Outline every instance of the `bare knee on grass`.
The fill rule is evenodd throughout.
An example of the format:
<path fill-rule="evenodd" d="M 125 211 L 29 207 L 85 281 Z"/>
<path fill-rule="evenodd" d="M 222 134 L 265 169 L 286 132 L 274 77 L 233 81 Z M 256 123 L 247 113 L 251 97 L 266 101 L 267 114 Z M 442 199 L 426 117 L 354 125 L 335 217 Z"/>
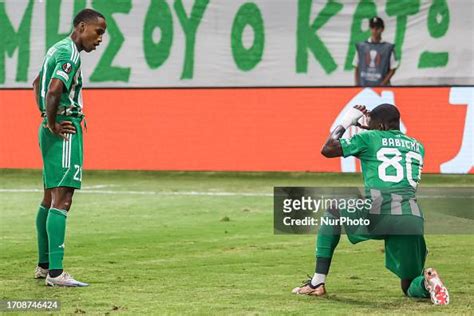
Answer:
<path fill-rule="evenodd" d="M 52 189 L 52 207 L 58 209 L 69 211 L 70 208 L 72 204 L 72 199 L 74 192 L 74 188 L 66 187 L 60 187 Z"/>

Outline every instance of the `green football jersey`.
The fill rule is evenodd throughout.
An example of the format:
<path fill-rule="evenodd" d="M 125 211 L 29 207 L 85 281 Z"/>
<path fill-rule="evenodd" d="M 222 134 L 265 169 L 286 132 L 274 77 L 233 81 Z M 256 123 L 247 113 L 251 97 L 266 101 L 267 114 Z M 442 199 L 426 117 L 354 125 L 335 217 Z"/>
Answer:
<path fill-rule="evenodd" d="M 79 51 L 70 36 L 54 44 L 48 51 L 44 59 L 42 67 L 39 76 L 40 80 L 39 85 L 38 97 L 39 103 L 39 109 L 42 113 L 46 113 L 46 97 L 51 79 L 58 79 L 63 82 L 64 86 L 57 112 L 58 115 L 65 115 L 82 116 L 82 72 L 80 68 L 81 63 Z"/>
<path fill-rule="evenodd" d="M 424 148 L 421 143 L 397 130 L 382 131 L 378 130 L 371 130 L 356 134 L 351 139 L 340 139 L 344 157 L 354 156 L 360 159 L 366 193 L 372 197 L 373 205 L 370 212 L 374 214 L 409 215 L 423 216 L 416 202 L 415 193 L 422 173 L 424 154 Z"/>

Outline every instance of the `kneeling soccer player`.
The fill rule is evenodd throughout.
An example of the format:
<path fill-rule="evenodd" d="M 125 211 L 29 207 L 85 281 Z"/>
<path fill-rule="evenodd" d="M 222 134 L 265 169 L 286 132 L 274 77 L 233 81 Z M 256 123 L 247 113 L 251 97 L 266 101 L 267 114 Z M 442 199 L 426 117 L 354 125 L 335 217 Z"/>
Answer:
<path fill-rule="evenodd" d="M 365 216 L 373 223 L 362 233 L 362 229 L 344 226 L 349 239 L 352 244 L 371 239 L 379 239 L 385 241 L 385 266 L 401 279 L 401 287 L 406 296 L 420 298 L 429 298 L 435 305 L 448 305 L 449 295 L 436 270 L 431 268 L 423 269 L 427 252 L 423 235 L 424 225 L 423 215 L 417 204 L 415 195 L 423 166 L 424 148 L 420 142 L 403 134 L 400 130 L 400 114 L 397 108 L 390 104 L 381 104 L 369 112 L 364 106 L 358 105 L 348 111 L 344 117 L 341 124 L 334 129 L 322 149 L 322 154 L 327 158 L 355 156 L 360 159 L 366 194 L 371 197 L 372 207 Z M 316 267 L 314 276 L 301 286 L 293 289 L 293 293 L 320 296 L 326 294 L 325 284 L 334 251 L 340 239 L 341 227 L 336 225 L 321 225 L 318 232 L 316 256 Z M 359 125 L 358 121 L 363 115 L 367 116 L 368 124 L 367 131 L 355 135 L 349 139 L 340 139 L 350 125 Z M 348 216 L 343 210 L 328 210 L 323 216 L 337 218 L 343 215 Z"/>

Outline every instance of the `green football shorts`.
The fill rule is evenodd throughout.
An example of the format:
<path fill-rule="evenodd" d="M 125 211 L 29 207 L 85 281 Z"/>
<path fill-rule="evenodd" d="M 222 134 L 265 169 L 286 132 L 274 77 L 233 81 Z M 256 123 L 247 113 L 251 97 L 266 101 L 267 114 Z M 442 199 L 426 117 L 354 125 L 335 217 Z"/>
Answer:
<path fill-rule="evenodd" d="M 81 189 L 83 158 L 83 139 L 81 123 L 82 118 L 58 115 L 56 119 L 58 123 L 65 120 L 71 121 L 76 129 L 76 134 L 68 134 L 67 141 L 51 132 L 46 126 L 46 118 L 42 123 L 39 129 L 39 142 L 43 160 L 43 178 L 44 188 L 47 189 L 58 187 L 69 187 Z"/>
<path fill-rule="evenodd" d="M 425 263 L 427 252 L 424 236 L 424 221 L 422 217 L 407 215 L 368 215 L 371 223 L 368 227 L 344 227 L 350 242 L 354 244 L 367 240 L 384 240 L 385 244 L 385 267 L 395 274 L 401 279 L 413 279 L 422 275 Z M 345 216 L 353 217 L 354 215 L 343 212 Z"/>

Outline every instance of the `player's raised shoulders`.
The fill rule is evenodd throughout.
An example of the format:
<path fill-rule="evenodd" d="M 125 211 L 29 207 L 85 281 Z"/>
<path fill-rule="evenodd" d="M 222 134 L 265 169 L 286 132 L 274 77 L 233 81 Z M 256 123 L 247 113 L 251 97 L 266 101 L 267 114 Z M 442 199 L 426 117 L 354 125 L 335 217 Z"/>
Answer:
<path fill-rule="evenodd" d="M 400 135 L 404 135 L 401 131 L 395 130 L 366 130 L 359 133 L 361 135 L 364 137 L 370 138 L 375 137 L 399 137 Z"/>
<path fill-rule="evenodd" d="M 373 130 L 365 130 L 356 134 L 355 136 L 357 136 L 363 139 L 370 139 L 374 137 L 377 137 L 382 134 L 378 133 L 383 131 Z"/>
<path fill-rule="evenodd" d="M 355 143 L 362 144 L 362 143 L 366 144 L 370 143 L 370 140 L 377 134 L 372 132 L 375 132 L 371 130 L 366 130 L 358 133 L 347 139 L 341 139 L 341 141 L 345 141 L 348 143 Z"/>

